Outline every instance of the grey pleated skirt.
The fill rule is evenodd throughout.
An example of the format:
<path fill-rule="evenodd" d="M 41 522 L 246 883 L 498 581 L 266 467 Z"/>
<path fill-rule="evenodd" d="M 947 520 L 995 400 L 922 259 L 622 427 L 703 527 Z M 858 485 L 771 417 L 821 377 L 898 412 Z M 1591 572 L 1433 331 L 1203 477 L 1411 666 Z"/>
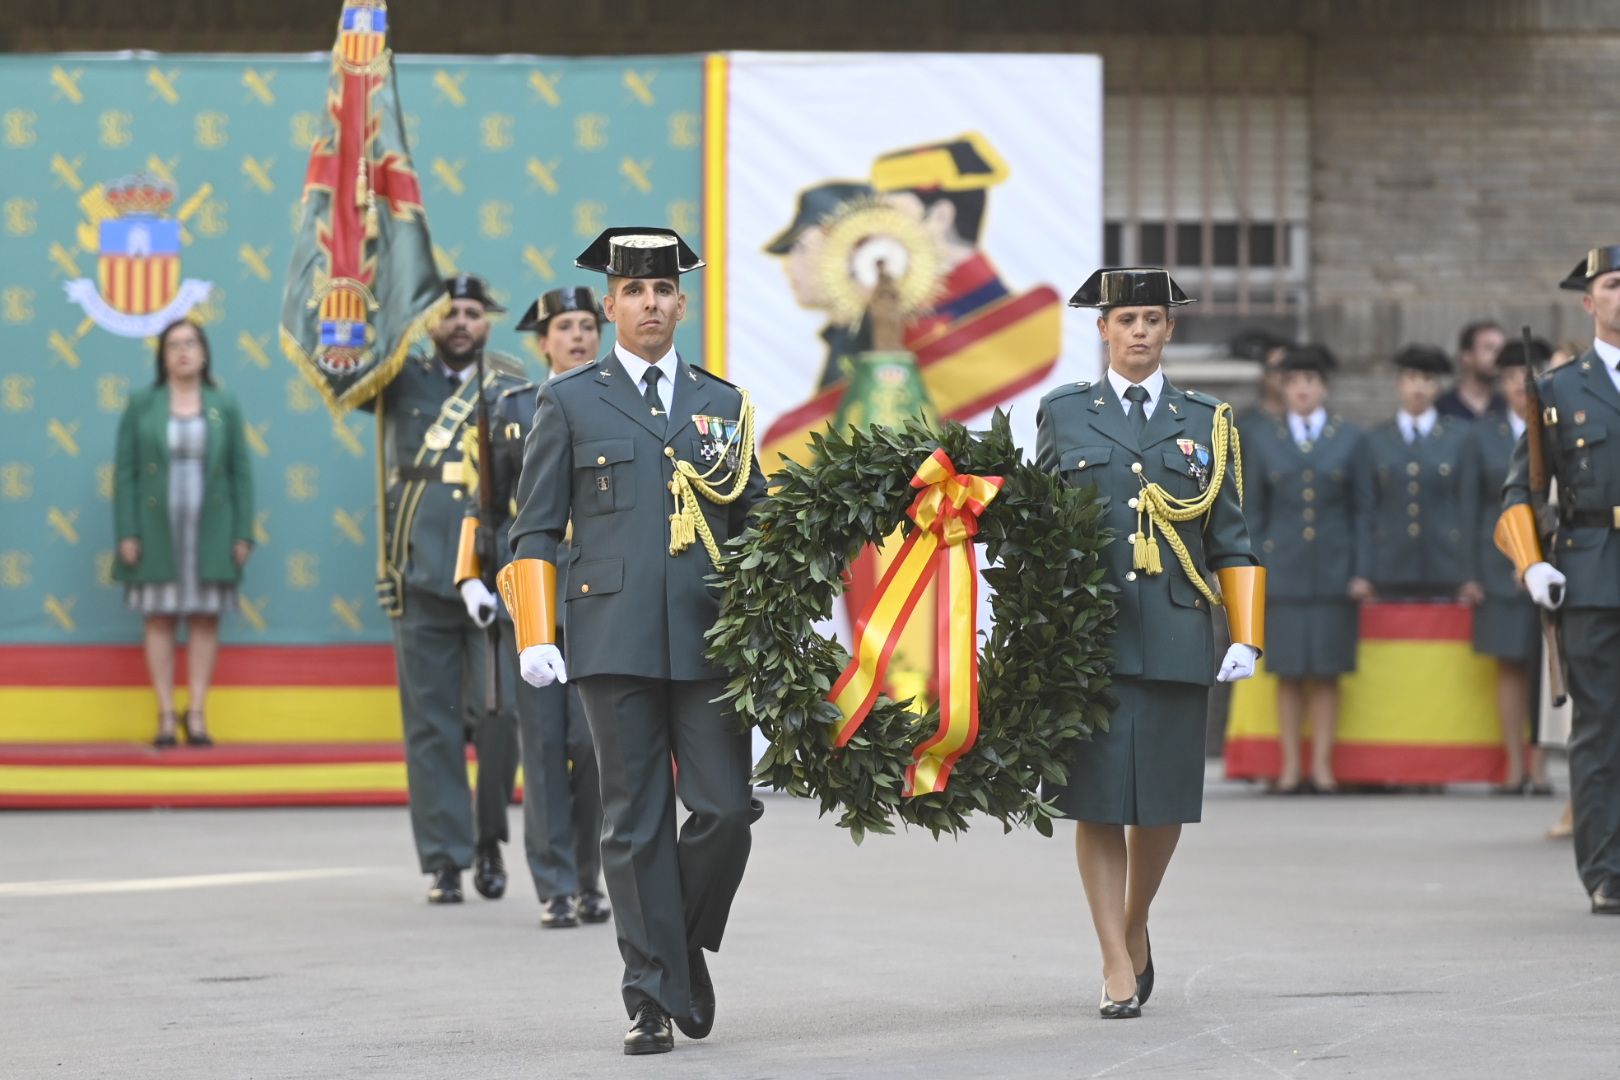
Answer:
<path fill-rule="evenodd" d="M 1266 646 L 1264 665 L 1267 672 L 1277 677 L 1291 679 L 1334 678 L 1355 671 L 1359 628 L 1359 606 L 1347 600 L 1272 600 L 1267 603 Z"/>
<path fill-rule="evenodd" d="M 200 416 L 170 419 L 168 429 L 170 455 L 169 498 L 170 533 L 177 573 L 174 581 L 132 584 L 126 587 L 126 606 L 145 615 L 217 615 L 235 608 L 236 590 L 232 584 L 199 581 L 198 546 L 201 513 L 205 490 L 206 421 Z"/>
<path fill-rule="evenodd" d="M 1109 730 L 1096 732 L 1091 740 L 1080 745 L 1070 756 L 1068 784 L 1044 786 L 1043 796 L 1056 805 L 1062 817 L 1089 822 L 1130 825 L 1161 825 L 1197 822 L 1201 817 L 1205 761 L 1205 736 L 1209 688 L 1198 684 L 1119 678 L 1111 686 L 1119 704 L 1111 713 Z"/>
<path fill-rule="evenodd" d="M 1530 599 L 1488 598 L 1473 611 L 1473 646 L 1476 653 L 1515 663 L 1529 663 L 1537 657 L 1541 630 L 1539 613 Z"/>

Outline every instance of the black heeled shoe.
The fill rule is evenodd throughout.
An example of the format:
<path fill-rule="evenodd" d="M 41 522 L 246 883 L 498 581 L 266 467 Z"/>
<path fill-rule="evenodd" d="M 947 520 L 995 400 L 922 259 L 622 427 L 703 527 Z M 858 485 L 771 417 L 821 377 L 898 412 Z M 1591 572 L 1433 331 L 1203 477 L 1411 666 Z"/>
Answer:
<path fill-rule="evenodd" d="M 153 747 L 159 749 L 175 748 L 178 744 L 176 715 L 172 712 L 159 712 L 159 726 L 158 731 L 152 742 Z"/>
<path fill-rule="evenodd" d="M 1144 932 L 1148 956 L 1145 970 L 1136 976 L 1136 998 L 1139 1005 L 1145 1005 L 1152 993 L 1154 986 L 1155 975 L 1151 949 L 1151 940 L 1145 927 Z"/>
<path fill-rule="evenodd" d="M 1123 1001 L 1114 1000 L 1109 996 L 1105 985 L 1102 994 L 1099 1010 L 1099 1017 L 1106 1020 L 1138 1018 L 1142 1015 L 1139 998 L 1134 994 L 1130 999 Z"/>
<path fill-rule="evenodd" d="M 188 710 L 186 714 L 186 721 L 183 727 L 183 734 L 188 745 L 195 747 L 212 747 L 214 743 L 205 726 L 204 713 L 192 710 Z M 193 727 L 193 717 L 197 718 L 197 726 Z"/>

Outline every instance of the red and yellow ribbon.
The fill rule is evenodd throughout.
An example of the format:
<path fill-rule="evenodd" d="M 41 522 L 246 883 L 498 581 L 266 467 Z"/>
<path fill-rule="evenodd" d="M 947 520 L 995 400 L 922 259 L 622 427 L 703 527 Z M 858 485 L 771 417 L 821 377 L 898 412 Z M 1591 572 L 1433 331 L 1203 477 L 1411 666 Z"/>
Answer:
<path fill-rule="evenodd" d="M 856 622 L 853 658 L 828 695 L 844 717 L 835 737 L 835 746 L 845 746 L 867 717 L 875 701 L 900 634 L 929 582 L 940 576 L 943 586 L 937 590 L 937 675 L 940 682 L 940 725 L 935 733 L 915 749 L 906 780 L 905 795 L 912 796 L 943 791 L 953 764 L 973 746 L 978 734 L 977 609 L 977 570 L 973 539 L 978 529 L 978 517 L 999 493 L 1004 479 L 960 474 L 942 447 L 922 463 L 910 483 L 920 491 L 906 513 L 916 525 L 879 583 L 873 599 Z"/>

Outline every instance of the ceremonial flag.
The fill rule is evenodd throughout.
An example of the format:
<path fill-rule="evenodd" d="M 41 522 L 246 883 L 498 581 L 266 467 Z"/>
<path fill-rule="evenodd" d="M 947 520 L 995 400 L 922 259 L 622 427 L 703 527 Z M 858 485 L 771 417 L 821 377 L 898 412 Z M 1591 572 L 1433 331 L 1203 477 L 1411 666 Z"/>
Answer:
<path fill-rule="evenodd" d="M 412 166 L 387 38 L 388 20 L 386 0 L 347 0 L 342 7 L 321 130 L 313 145 L 305 180 L 301 220 L 283 296 L 280 340 L 285 353 L 320 390 L 331 409 L 340 412 L 370 400 L 395 376 L 410 347 L 447 307 L 442 279 L 435 265 L 418 178 Z"/>

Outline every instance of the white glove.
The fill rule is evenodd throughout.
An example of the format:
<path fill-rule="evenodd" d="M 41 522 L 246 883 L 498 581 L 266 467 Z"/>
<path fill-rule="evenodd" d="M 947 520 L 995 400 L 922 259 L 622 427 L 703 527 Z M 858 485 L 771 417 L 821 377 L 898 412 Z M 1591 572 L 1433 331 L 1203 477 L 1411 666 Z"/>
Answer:
<path fill-rule="evenodd" d="M 524 680 L 534 687 L 543 688 L 555 682 L 565 684 L 568 678 L 561 653 L 554 644 L 540 644 L 523 649 L 519 657 L 520 672 Z"/>
<path fill-rule="evenodd" d="M 1549 610 L 1555 610 L 1562 604 L 1564 597 L 1565 575 L 1544 560 L 1527 567 L 1523 575 L 1525 587 L 1536 604 Z"/>
<path fill-rule="evenodd" d="M 495 619 L 497 606 L 496 599 L 481 579 L 471 578 L 459 585 L 459 590 L 469 617 L 479 628 L 487 628 Z"/>
<path fill-rule="evenodd" d="M 1254 675 L 1256 662 L 1259 654 L 1255 648 L 1247 644 L 1233 643 L 1228 650 L 1216 677 L 1218 682 L 1227 683 L 1248 679 Z"/>

